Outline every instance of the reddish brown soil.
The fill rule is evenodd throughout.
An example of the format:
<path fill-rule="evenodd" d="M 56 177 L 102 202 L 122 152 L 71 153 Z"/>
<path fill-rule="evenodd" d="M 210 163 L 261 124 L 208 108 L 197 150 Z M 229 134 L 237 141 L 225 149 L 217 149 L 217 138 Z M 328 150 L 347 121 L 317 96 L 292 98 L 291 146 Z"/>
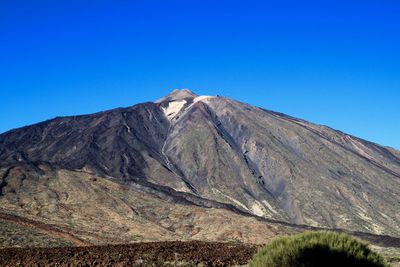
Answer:
<path fill-rule="evenodd" d="M 11 222 L 16 224 L 19 225 L 30 228 L 44 231 L 56 237 L 59 237 L 65 240 L 69 241 L 73 243 L 77 246 L 87 246 L 90 244 L 86 242 L 77 237 L 72 234 L 57 228 L 56 226 L 51 225 L 36 221 L 9 214 L 3 213 L 0 212 L 0 220 L 3 220 Z"/>
<path fill-rule="evenodd" d="M 257 250 L 256 246 L 252 245 L 229 243 L 214 243 L 195 241 L 182 242 L 178 241 L 171 242 L 163 242 L 141 243 L 122 245 L 87 247 L 47 248 L 30 248 L 26 249 L 18 248 L 9 248 L 0 250 L 0 266 L 163 266 L 167 265 L 172 266 L 179 264 L 185 263 L 190 266 L 195 266 L 199 264 L 202 266 L 229 266 L 246 264 Z"/>

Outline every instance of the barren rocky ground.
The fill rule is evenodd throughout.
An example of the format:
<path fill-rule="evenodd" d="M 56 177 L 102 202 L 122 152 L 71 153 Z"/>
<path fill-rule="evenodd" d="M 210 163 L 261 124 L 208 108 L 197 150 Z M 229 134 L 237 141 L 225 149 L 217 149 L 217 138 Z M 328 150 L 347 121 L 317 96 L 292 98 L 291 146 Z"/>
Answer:
<path fill-rule="evenodd" d="M 246 265 L 260 246 L 256 245 L 239 243 L 226 243 L 191 241 L 185 242 L 171 241 L 169 242 L 161 242 L 139 243 L 123 245 L 113 245 L 90 247 L 70 247 L 48 248 L 14 248 L 0 249 L 0 266 L 6 266 L 10 267 L 19 266 L 127 266 L 239 266 Z M 383 255 L 387 262 L 395 267 L 400 266 L 400 248 L 389 248 L 372 246 L 373 249 Z"/>
<path fill-rule="evenodd" d="M 169 242 L 143 243 L 136 244 L 92 247 L 56 248 L 9 249 L 4 249 L 0 250 L 1 255 L 0 260 L 0 266 L 98 266 L 227 266 L 244 265 L 249 261 L 258 248 L 254 245 L 233 243 L 210 243 L 197 241 L 183 242 Z"/>

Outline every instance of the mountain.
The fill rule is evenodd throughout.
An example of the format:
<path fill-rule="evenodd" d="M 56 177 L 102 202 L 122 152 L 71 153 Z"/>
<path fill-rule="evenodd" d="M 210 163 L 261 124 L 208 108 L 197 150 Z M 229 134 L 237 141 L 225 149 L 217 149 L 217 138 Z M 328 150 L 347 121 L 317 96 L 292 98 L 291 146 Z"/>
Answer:
<path fill-rule="evenodd" d="M 261 242 L 278 234 L 290 232 L 289 225 L 303 225 L 400 236 L 400 155 L 398 151 L 375 144 L 330 128 L 219 96 L 199 96 L 188 90 L 176 90 L 159 100 L 82 116 L 59 117 L 33 125 L 13 130 L 0 135 L 0 211 L 4 218 L 22 225 L 34 225 L 44 231 L 37 222 L 42 221 L 59 231 L 69 233 L 89 243 L 122 242 L 137 240 L 199 239 L 212 240 L 239 240 L 247 242 Z"/>

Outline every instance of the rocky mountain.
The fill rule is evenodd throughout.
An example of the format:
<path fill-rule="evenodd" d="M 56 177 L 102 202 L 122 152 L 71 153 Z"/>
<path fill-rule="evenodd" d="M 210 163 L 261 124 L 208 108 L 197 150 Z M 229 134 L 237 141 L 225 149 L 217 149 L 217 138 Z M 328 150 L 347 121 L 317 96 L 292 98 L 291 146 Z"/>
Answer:
<path fill-rule="evenodd" d="M 89 242 L 100 243 L 114 235 L 119 243 L 134 240 L 200 239 L 225 240 L 236 239 L 249 242 L 260 242 L 279 233 L 290 231 L 282 225 L 270 223 L 279 222 L 400 236 L 400 155 L 398 151 L 372 143 L 324 126 L 314 124 L 279 113 L 263 109 L 220 96 L 199 96 L 188 90 L 176 90 L 158 101 L 81 116 L 61 117 L 0 134 L 0 211 L 8 216 L 45 222 L 71 232 Z"/>

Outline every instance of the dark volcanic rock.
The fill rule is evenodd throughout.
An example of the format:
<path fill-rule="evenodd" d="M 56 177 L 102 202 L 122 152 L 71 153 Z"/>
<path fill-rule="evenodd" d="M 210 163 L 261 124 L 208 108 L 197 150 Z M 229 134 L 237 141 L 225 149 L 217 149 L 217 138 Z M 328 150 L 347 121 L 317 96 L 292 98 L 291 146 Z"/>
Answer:
<path fill-rule="evenodd" d="M 8 166 L 18 162 L 47 162 L 66 169 L 88 169 L 100 175 L 107 175 L 124 179 L 147 179 L 144 170 L 149 167 L 144 157 L 150 157 L 163 164 L 162 157 L 159 152 L 167 136 L 169 123 L 158 106 L 153 103 L 146 103 L 128 108 L 120 108 L 91 115 L 67 117 L 60 117 L 41 123 L 8 132 L 0 136 L 0 166 Z"/>

